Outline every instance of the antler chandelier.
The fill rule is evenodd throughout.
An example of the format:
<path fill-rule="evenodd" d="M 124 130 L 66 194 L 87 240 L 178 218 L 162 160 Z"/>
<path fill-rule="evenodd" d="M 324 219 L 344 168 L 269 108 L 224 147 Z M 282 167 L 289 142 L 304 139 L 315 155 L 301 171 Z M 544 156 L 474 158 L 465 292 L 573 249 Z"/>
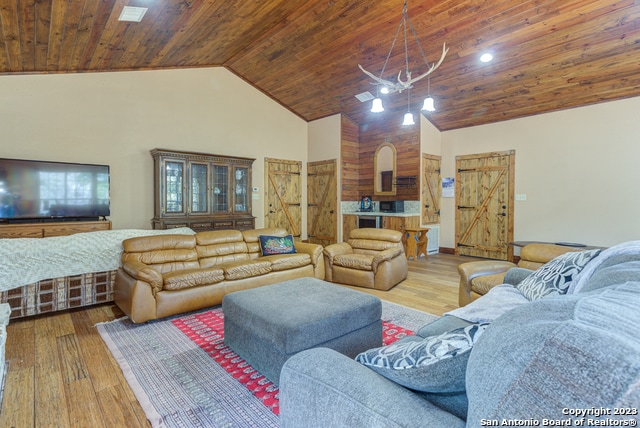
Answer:
<path fill-rule="evenodd" d="M 370 83 L 376 86 L 377 97 L 373 100 L 371 111 L 375 113 L 384 111 L 381 99 L 379 93 L 391 93 L 407 91 L 407 112 L 404 117 L 403 125 L 414 125 L 413 115 L 410 111 L 411 91 L 413 84 L 426 77 L 428 78 L 428 95 L 421 110 L 430 111 L 435 111 L 434 101 L 430 94 L 430 74 L 434 72 L 440 65 L 443 61 L 448 51 L 445 44 L 443 44 L 442 54 L 438 62 L 430 66 L 427 60 L 408 15 L 407 8 L 407 1 L 405 0 L 401 19 L 392 44 L 379 76 L 377 76 L 363 68 L 359 63 L 359 68 L 368 76 L 375 81 Z M 406 80 L 402 80 L 403 69 L 399 71 L 395 82 L 383 78 L 385 70 L 401 30 L 403 30 L 404 41 L 405 71 Z M 408 28 L 412 33 L 423 59 L 428 69 L 426 72 L 414 78 L 411 77 L 412 73 L 409 68 L 409 60 L 407 38 Z"/>

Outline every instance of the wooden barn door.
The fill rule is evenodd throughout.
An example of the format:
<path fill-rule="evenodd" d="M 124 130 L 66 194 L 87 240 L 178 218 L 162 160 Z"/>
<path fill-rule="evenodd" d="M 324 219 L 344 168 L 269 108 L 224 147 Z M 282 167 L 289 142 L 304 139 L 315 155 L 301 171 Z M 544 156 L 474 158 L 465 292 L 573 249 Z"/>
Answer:
<path fill-rule="evenodd" d="M 500 152 L 460 156 L 456 156 L 456 254 L 511 261 L 513 249 L 509 244 L 513 239 L 513 214 L 515 151 Z"/>
<path fill-rule="evenodd" d="M 267 188 L 265 202 L 265 227 L 274 228 L 283 228 L 288 230 L 294 237 L 299 238 L 301 234 L 302 221 L 301 202 L 302 198 L 301 183 L 302 162 L 298 161 L 294 161 L 265 158 L 265 184 Z"/>
<path fill-rule="evenodd" d="M 422 153 L 422 211 L 421 224 L 436 224 L 440 222 L 441 184 L 441 157 Z"/>
<path fill-rule="evenodd" d="M 337 178 L 336 165 L 336 159 L 324 161 L 313 162 L 307 163 L 307 197 L 308 201 L 307 216 L 307 233 L 309 242 L 319 244 L 325 246 L 337 242 L 337 187 L 336 182 Z"/>

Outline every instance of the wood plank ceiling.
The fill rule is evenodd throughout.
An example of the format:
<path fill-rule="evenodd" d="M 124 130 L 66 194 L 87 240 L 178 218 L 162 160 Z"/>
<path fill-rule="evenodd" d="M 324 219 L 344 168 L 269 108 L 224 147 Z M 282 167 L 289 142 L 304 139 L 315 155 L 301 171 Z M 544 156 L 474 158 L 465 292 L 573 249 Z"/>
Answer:
<path fill-rule="evenodd" d="M 369 113 L 371 102 L 361 103 L 354 96 L 365 91 L 376 92 L 369 79 L 358 69 L 358 64 L 379 75 L 400 21 L 404 0 L 0 0 L 0 74 L 41 73 L 62 73 L 223 66 L 307 121 L 343 112 L 361 125 L 384 117 L 400 119 L 407 110 L 407 92 L 384 97 L 385 113 Z M 426 115 L 441 130 L 449 130 L 640 95 L 640 0 L 408 0 L 408 13 L 429 62 L 437 61 L 444 42 L 451 49 L 441 67 L 431 76 L 430 91 L 437 104 L 437 111 Z M 394 78 L 405 65 L 401 35 L 386 68 L 385 78 Z M 150 8 L 140 23 L 118 22 L 118 17 L 125 5 Z M 411 92 L 411 111 L 417 113 L 427 92 L 427 78 L 415 84 Z M 427 70 L 409 32 L 409 58 L 414 76 Z M 488 50 L 496 57 L 490 64 L 479 63 L 478 56 Z"/>

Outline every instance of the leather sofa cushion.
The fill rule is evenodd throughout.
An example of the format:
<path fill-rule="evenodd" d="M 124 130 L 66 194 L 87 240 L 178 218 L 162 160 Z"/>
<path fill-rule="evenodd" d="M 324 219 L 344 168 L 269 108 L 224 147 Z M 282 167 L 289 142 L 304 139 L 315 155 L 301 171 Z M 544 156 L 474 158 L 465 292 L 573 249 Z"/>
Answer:
<path fill-rule="evenodd" d="M 519 267 L 535 270 L 544 264 L 566 252 L 579 251 L 579 249 L 551 244 L 533 243 L 523 247 L 520 254 L 520 261 L 518 264 Z"/>
<path fill-rule="evenodd" d="M 286 254 L 265 256 L 260 258 L 260 260 L 269 261 L 271 264 L 271 271 L 280 271 L 292 269 L 306 266 L 312 263 L 309 254 L 303 253 L 296 253 L 294 254 Z"/>
<path fill-rule="evenodd" d="M 374 254 L 381 251 L 391 248 L 399 247 L 400 243 L 381 240 L 370 239 L 349 239 L 348 241 L 349 245 L 353 248 L 355 252 L 370 254 Z"/>
<path fill-rule="evenodd" d="M 168 235 L 157 235 L 131 238 L 124 240 L 122 244 L 125 253 L 136 253 L 151 252 L 160 250 L 164 250 L 169 248 L 174 250 L 187 249 L 195 249 L 196 241 L 195 235 L 166 234 Z"/>
<path fill-rule="evenodd" d="M 362 229 L 353 229 L 350 233 L 349 238 L 356 240 L 377 240 L 393 242 L 400 242 L 402 238 L 402 232 L 394 230 L 388 229 L 360 228 Z"/>
<path fill-rule="evenodd" d="M 237 242 L 231 242 L 218 244 L 202 245 L 197 245 L 197 250 L 199 258 L 219 257 L 223 256 L 239 254 L 247 254 L 247 247 L 245 243 L 241 241 Z"/>
<path fill-rule="evenodd" d="M 373 270 L 372 266 L 373 256 L 364 254 L 346 254 L 344 255 L 337 255 L 333 260 L 333 265 L 348 268 L 367 271 L 371 271 Z"/>
<path fill-rule="evenodd" d="M 526 260 L 521 259 L 518 263 L 517 267 L 534 271 L 541 267 L 545 263 L 534 262 Z"/>
<path fill-rule="evenodd" d="M 219 268 L 208 268 L 206 269 L 199 268 L 195 269 L 183 270 L 168 273 L 163 276 L 163 290 L 177 290 L 204 285 L 209 285 L 221 282 L 224 278 L 224 271 Z"/>
<path fill-rule="evenodd" d="M 259 238 L 262 235 L 268 235 L 272 236 L 283 237 L 289 234 L 288 230 L 281 228 L 264 228 L 260 229 L 254 229 L 241 231 L 247 247 L 250 258 L 254 259 L 262 256 L 262 251 Z"/>
<path fill-rule="evenodd" d="M 484 275 L 473 278 L 471 282 L 471 290 L 479 294 L 483 295 L 489 293 L 490 289 L 496 286 L 496 284 L 503 284 L 506 272 L 502 272 L 496 274 Z"/>
<path fill-rule="evenodd" d="M 201 268 L 206 268 L 224 265 L 231 263 L 246 261 L 249 261 L 250 257 L 246 251 L 241 253 L 233 253 L 225 255 L 220 256 L 208 257 L 203 257 L 199 260 Z"/>
<path fill-rule="evenodd" d="M 200 232 L 196 234 L 197 252 L 201 267 L 205 268 L 237 261 L 245 260 L 249 260 L 249 256 L 247 246 L 243 239 L 242 232 L 235 230 L 223 230 L 221 231 L 214 231 Z"/>
<path fill-rule="evenodd" d="M 129 261 L 133 261 L 140 262 L 153 268 L 163 274 L 174 271 L 199 268 L 200 266 L 196 249 L 196 239 L 194 235 L 158 235 L 133 238 L 123 241 L 123 253 L 122 260 L 123 264 Z"/>
<path fill-rule="evenodd" d="M 235 230 L 216 230 L 212 231 L 197 232 L 196 237 L 196 245 L 202 246 L 222 244 L 238 242 L 244 242 L 242 232 Z"/>
<path fill-rule="evenodd" d="M 224 270 L 225 279 L 230 280 L 237 280 L 262 275 L 272 271 L 271 262 L 267 260 L 251 260 L 247 261 L 243 261 L 235 262 L 219 266 Z"/>

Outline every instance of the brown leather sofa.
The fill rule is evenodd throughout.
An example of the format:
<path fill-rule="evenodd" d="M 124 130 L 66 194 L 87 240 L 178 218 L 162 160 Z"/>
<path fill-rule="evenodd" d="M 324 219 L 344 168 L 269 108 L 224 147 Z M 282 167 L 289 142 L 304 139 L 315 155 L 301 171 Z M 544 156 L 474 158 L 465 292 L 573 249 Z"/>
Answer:
<path fill-rule="evenodd" d="M 489 292 L 490 289 L 498 285 L 505 283 L 505 275 L 511 269 L 516 267 L 530 270 L 534 270 L 558 256 L 570 251 L 579 251 L 579 249 L 570 247 L 551 244 L 537 243 L 533 243 L 527 245 L 522 248 L 518 264 L 505 261 L 491 260 L 493 261 L 478 261 L 462 263 L 457 267 L 460 275 L 459 296 L 459 305 L 464 306 L 476 299 Z"/>
<path fill-rule="evenodd" d="M 117 271 L 114 288 L 114 301 L 133 322 L 138 323 L 220 304 L 224 296 L 230 292 L 267 285 L 295 278 L 308 277 L 324 278 L 324 263 L 321 245 L 299 242 L 294 243 L 296 253 L 262 256 L 259 239 L 260 235 L 287 236 L 287 230 L 270 228 L 243 231 L 233 230 L 198 232 L 194 235 L 158 235 L 127 239 L 123 242 L 122 267 Z"/>
<path fill-rule="evenodd" d="M 327 246 L 323 251 L 325 263 L 325 279 L 332 282 L 382 290 L 389 290 L 407 277 L 408 271 L 408 265 L 402 243 L 402 233 L 394 230 L 374 228 L 361 228 L 352 230 L 348 241 Z"/>

